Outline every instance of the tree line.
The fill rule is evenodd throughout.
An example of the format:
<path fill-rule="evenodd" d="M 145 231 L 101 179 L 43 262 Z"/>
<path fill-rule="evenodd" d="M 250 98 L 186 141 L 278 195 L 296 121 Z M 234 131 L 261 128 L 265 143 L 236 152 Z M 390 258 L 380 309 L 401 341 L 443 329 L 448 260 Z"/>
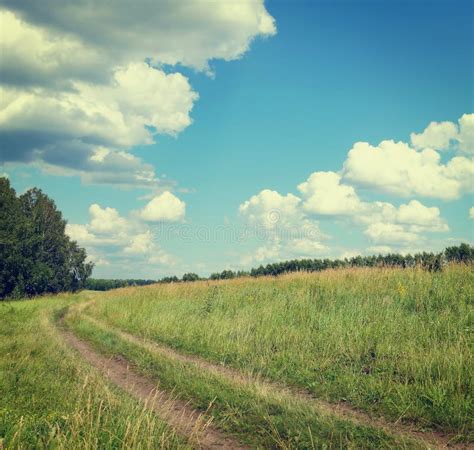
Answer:
<path fill-rule="evenodd" d="M 357 256 L 351 258 L 337 259 L 298 259 L 262 265 L 249 271 L 235 271 L 228 269 L 211 274 L 208 278 L 202 277 L 195 273 L 186 273 L 180 278 L 173 276 L 164 277 L 159 280 L 99 280 L 89 279 L 86 285 L 88 289 L 104 290 L 133 285 L 140 285 L 156 283 L 164 284 L 171 283 L 191 282 L 201 280 L 225 280 L 244 277 L 276 276 L 293 272 L 317 272 L 329 269 L 360 267 L 377 267 L 400 268 L 418 267 L 422 269 L 434 272 L 441 271 L 445 265 L 452 262 L 470 264 L 474 263 L 474 248 L 468 244 L 463 243 L 458 246 L 447 247 L 443 252 L 437 253 L 422 252 L 413 255 L 409 254 L 404 255 L 393 253 L 385 255 Z M 98 289 L 93 285 L 101 285 Z"/>
<path fill-rule="evenodd" d="M 357 256 L 351 258 L 337 259 L 298 259 L 262 265 L 249 271 L 235 271 L 228 269 L 211 274 L 208 278 L 202 277 L 195 273 L 186 273 L 180 278 L 176 276 L 167 276 L 157 280 L 148 280 L 92 279 L 87 280 L 85 288 L 93 290 L 106 290 L 130 286 L 137 286 L 158 283 L 162 284 L 188 282 L 203 280 L 225 280 L 244 277 L 276 276 L 293 272 L 316 272 L 328 269 L 359 267 L 378 267 L 401 268 L 418 267 L 432 272 L 441 271 L 446 264 L 453 262 L 470 264 L 474 263 L 474 248 L 468 244 L 463 243 L 458 246 L 447 247 L 443 252 L 437 253 L 422 252 L 413 255 L 409 254 L 404 255 L 393 253 L 385 255 Z"/>
<path fill-rule="evenodd" d="M 33 296 L 45 293 L 55 293 L 65 291 L 76 291 L 83 288 L 87 279 L 91 275 L 93 264 L 86 262 L 87 255 L 84 249 L 80 247 L 65 234 L 66 222 L 52 200 L 39 189 L 33 188 L 18 197 L 7 178 L 0 177 L 0 299 Z"/>
<path fill-rule="evenodd" d="M 98 279 L 90 278 L 86 280 L 84 287 L 86 289 L 100 291 L 104 291 L 113 289 L 126 287 L 133 286 L 143 286 L 156 283 L 156 280 L 138 279 Z"/>
<path fill-rule="evenodd" d="M 262 265 L 256 268 L 252 268 L 249 272 L 241 271 L 235 272 L 231 270 L 225 270 L 220 273 L 214 273 L 210 275 L 209 279 L 215 280 L 224 279 L 230 279 L 243 276 L 259 277 L 262 276 L 276 276 L 287 273 L 296 272 L 316 272 L 328 269 L 359 267 L 396 267 L 400 268 L 417 267 L 431 271 L 441 271 L 446 264 L 451 262 L 466 263 L 474 263 L 474 248 L 468 244 L 463 243 L 458 246 L 447 247 L 443 252 L 437 253 L 422 252 L 413 255 L 409 254 L 404 255 L 396 253 L 391 253 L 386 255 L 356 256 L 351 258 L 337 259 L 298 259 Z"/>

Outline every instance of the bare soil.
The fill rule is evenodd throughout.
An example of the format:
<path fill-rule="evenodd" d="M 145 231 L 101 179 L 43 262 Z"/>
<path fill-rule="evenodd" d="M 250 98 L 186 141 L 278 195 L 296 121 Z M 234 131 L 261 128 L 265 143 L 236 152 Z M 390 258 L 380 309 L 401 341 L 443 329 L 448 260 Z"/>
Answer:
<path fill-rule="evenodd" d="M 195 410 L 187 403 L 173 397 L 167 392 L 159 389 L 155 382 L 137 373 L 130 365 L 128 361 L 120 357 L 108 358 L 98 353 L 86 342 L 81 340 L 71 332 L 61 328 L 61 332 L 66 343 L 77 351 L 91 365 L 100 371 L 112 382 L 146 405 L 149 409 L 155 411 L 157 415 L 171 426 L 197 448 L 210 449 L 243 449 L 250 448 L 241 444 L 235 439 L 217 430 L 201 412 Z"/>
<path fill-rule="evenodd" d="M 314 397 L 310 392 L 264 379 L 260 376 L 255 376 L 251 374 L 245 374 L 227 366 L 215 364 L 197 356 L 180 353 L 169 347 L 161 345 L 149 340 L 135 336 L 131 334 L 105 324 L 87 315 L 86 318 L 99 327 L 111 330 L 123 339 L 148 349 L 148 350 L 180 362 L 190 363 L 203 370 L 220 375 L 235 383 L 251 383 L 258 386 L 262 391 L 273 392 L 279 395 L 310 403 L 317 408 L 320 413 L 334 415 L 357 423 L 382 429 L 389 434 L 401 435 L 422 443 L 429 449 L 441 449 L 452 448 L 463 449 L 474 448 L 466 444 L 453 443 L 455 436 L 432 430 L 424 431 L 415 428 L 416 424 L 409 424 L 398 422 L 390 422 L 380 417 L 373 417 L 362 411 L 358 410 L 343 402 L 331 403 Z"/>

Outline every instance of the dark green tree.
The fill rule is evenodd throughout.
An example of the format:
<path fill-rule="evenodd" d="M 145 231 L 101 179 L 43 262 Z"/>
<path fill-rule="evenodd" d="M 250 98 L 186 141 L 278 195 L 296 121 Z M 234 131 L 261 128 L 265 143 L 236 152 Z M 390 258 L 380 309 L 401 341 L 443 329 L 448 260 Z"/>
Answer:
<path fill-rule="evenodd" d="M 36 188 L 31 189 L 18 198 L 6 178 L 0 178 L 0 298 L 38 295 L 44 293 L 54 293 L 64 291 L 74 291 L 83 287 L 86 280 L 92 272 L 92 264 L 86 262 L 87 253 L 65 234 L 66 222 L 52 200 L 40 190 Z"/>
<path fill-rule="evenodd" d="M 183 275 L 182 280 L 184 282 L 192 282 L 197 281 L 200 279 L 198 275 L 194 273 L 187 273 Z"/>

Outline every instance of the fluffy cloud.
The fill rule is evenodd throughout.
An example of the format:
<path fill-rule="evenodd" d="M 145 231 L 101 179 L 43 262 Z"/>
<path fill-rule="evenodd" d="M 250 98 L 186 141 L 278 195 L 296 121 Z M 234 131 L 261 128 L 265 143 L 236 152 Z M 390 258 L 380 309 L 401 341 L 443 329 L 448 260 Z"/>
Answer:
<path fill-rule="evenodd" d="M 83 0 L 66 3 L 60 0 L 46 0 L 39 4 L 33 0 L 2 0 L 0 3 L 33 26 L 40 28 L 53 36 L 78 42 L 86 48 L 101 54 L 109 60 L 122 62 L 150 58 L 157 63 L 174 65 L 178 63 L 201 70 L 207 70 L 209 59 L 222 59 L 227 61 L 239 58 L 248 50 L 253 39 L 258 36 L 271 36 L 277 32 L 274 20 L 267 11 L 262 0 L 244 0 L 237 2 L 211 2 L 204 0 L 191 0 L 183 2 L 136 0 L 130 8 L 130 3 L 124 0 L 109 2 L 91 2 Z M 58 50 L 45 55 L 57 63 L 69 56 Z"/>
<path fill-rule="evenodd" d="M 67 224 L 66 232 L 71 238 L 87 248 L 88 252 L 97 260 L 103 258 L 100 254 L 100 248 L 107 248 L 108 255 L 118 255 L 141 258 L 145 258 L 150 264 L 172 264 L 174 258 L 159 247 L 151 230 L 144 224 L 136 220 L 136 216 L 124 217 L 114 208 L 101 206 L 93 203 L 89 208 L 90 221 L 86 224 Z"/>
<path fill-rule="evenodd" d="M 314 172 L 307 181 L 297 186 L 303 196 L 303 200 L 291 194 L 284 196 L 274 191 L 264 190 L 239 206 L 239 211 L 247 220 L 260 226 L 269 231 L 267 244 L 258 248 L 252 256 L 245 256 L 244 261 L 261 262 L 272 258 L 313 256 L 327 252 L 328 248 L 323 242 L 326 237 L 320 231 L 317 223 L 309 218 L 307 214 L 345 218 L 355 225 L 365 227 L 364 234 L 373 242 L 379 245 L 375 248 L 387 250 L 387 245 L 405 245 L 424 240 L 424 233 L 449 231 L 448 223 L 441 217 L 439 208 L 426 206 L 416 199 L 397 207 L 390 203 L 378 201 L 369 202 L 361 200 L 353 187 L 341 183 L 341 176 L 333 172 Z"/>
<path fill-rule="evenodd" d="M 390 246 L 382 245 L 378 245 L 374 246 L 371 246 L 367 248 L 367 252 L 373 254 L 388 254 L 393 252 L 392 248 Z"/>
<path fill-rule="evenodd" d="M 454 157 L 446 164 L 442 163 L 439 153 L 431 149 L 417 151 L 404 142 L 382 141 L 376 148 L 365 142 L 357 142 L 349 152 L 343 168 L 343 180 L 401 196 L 408 196 L 417 195 L 445 199 L 454 199 L 459 197 L 465 192 L 470 192 L 473 188 L 474 164 L 472 160 L 462 156 Z"/>
<path fill-rule="evenodd" d="M 126 232 L 129 225 L 128 221 L 120 215 L 116 209 L 108 207 L 103 208 L 97 204 L 92 204 L 89 209 L 90 217 L 91 215 L 90 228 L 93 233 L 104 234 L 109 234 L 113 233 L 120 235 Z"/>
<path fill-rule="evenodd" d="M 298 186 L 298 190 L 302 193 L 305 199 L 303 205 L 304 209 L 309 212 L 322 215 L 352 215 L 360 212 L 363 206 L 353 187 L 348 185 L 341 184 L 341 176 L 334 172 L 315 172 L 303 183 Z"/>
<path fill-rule="evenodd" d="M 73 90 L 52 93 L 46 89 L 24 90 L 12 87 L 0 87 L 0 141 L 4 144 L 6 151 L 1 153 L 3 161 L 32 162 L 36 161 L 82 173 L 85 181 L 94 182 L 102 180 L 119 184 L 154 185 L 157 181 L 153 168 L 124 150 L 139 144 L 151 144 L 156 133 L 176 134 L 192 123 L 189 114 L 198 95 L 191 89 L 187 79 L 180 74 L 166 74 L 143 63 L 135 63 L 125 67 L 117 68 L 111 85 L 101 86 L 80 82 L 73 82 Z"/>
<path fill-rule="evenodd" d="M 266 229 L 271 230 L 280 227 L 290 226 L 302 217 L 298 207 L 301 201 L 300 199 L 292 194 L 282 195 L 275 191 L 265 189 L 258 194 L 253 196 L 248 200 L 239 206 L 239 212 L 251 222 L 262 226 Z"/>
<path fill-rule="evenodd" d="M 275 191 L 265 189 L 240 205 L 239 210 L 241 216 L 248 222 L 258 227 L 257 236 L 266 240 L 266 244 L 259 246 L 253 254 L 243 256 L 241 263 L 244 267 L 255 263 L 262 263 L 266 261 L 295 257 L 313 256 L 327 250 L 322 241 L 327 238 L 320 230 L 317 222 L 308 218 L 301 204 L 301 199 L 292 194 L 283 195 Z"/>
<path fill-rule="evenodd" d="M 438 150 L 444 150 L 452 148 L 456 148 L 460 151 L 466 153 L 474 153 L 474 114 L 465 114 L 459 119 L 458 124 L 449 121 L 441 122 L 431 122 L 423 132 L 418 134 L 414 133 L 410 134 L 411 142 L 415 148 L 430 148 Z"/>
<path fill-rule="evenodd" d="M 140 212 L 140 217 L 145 220 L 154 222 L 159 221 L 179 221 L 184 219 L 186 206 L 184 202 L 168 191 L 154 197 Z"/>
<path fill-rule="evenodd" d="M 96 244 L 97 242 L 95 235 L 90 232 L 88 227 L 84 225 L 78 224 L 67 224 L 65 232 L 71 239 L 78 242 L 82 245 L 86 245 L 87 246 Z"/>
<path fill-rule="evenodd" d="M 148 230 L 143 233 L 137 234 L 131 238 L 130 243 L 124 249 L 124 253 L 139 254 L 150 253 L 154 249 L 153 234 Z"/>
<path fill-rule="evenodd" d="M 48 0 L 39 5 L 33 1 L 4 1 L 0 12 L 2 51 L 2 63 L 0 70 L 0 143 L 3 149 L 0 163 L 34 163 L 51 173 L 59 175 L 80 175 L 84 183 L 98 183 L 155 188 L 160 184 L 153 167 L 128 152 L 135 146 L 152 144 L 158 134 L 176 135 L 191 124 L 191 110 L 198 97 L 183 74 L 165 72 L 161 65 L 177 63 L 208 71 L 208 61 L 217 58 L 228 60 L 236 59 L 246 52 L 254 37 L 271 35 L 276 32 L 274 22 L 261 1 L 243 1 L 236 4 L 196 0 L 184 3 L 168 1 L 158 3 L 141 0 L 134 2 L 133 9 L 125 0 L 108 4 L 82 1 L 67 3 L 56 0 Z"/>
<path fill-rule="evenodd" d="M 139 225 L 131 221 L 120 215 L 118 211 L 114 208 L 107 207 L 103 208 L 97 204 L 92 204 L 89 208 L 90 221 L 87 225 L 79 224 L 67 224 L 66 228 L 66 232 L 72 239 L 77 241 L 79 244 L 89 248 L 100 246 L 122 246 L 127 244 L 131 238 L 139 229 Z"/>
<path fill-rule="evenodd" d="M 395 221 L 404 225 L 410 225 L 412 231 L 436 231 L 440 232 L 449 231 L 449 228 L 447 224 L 441 217 L 439 208 L 435 207 L 427 207 L 417 200 L 413 200 L 406 204 L 400 205 L 395 217 Z"/>
<path fill-rule="evenodd" d="M 469 217 L 470 219 L 474 219 L 474 207 L 471 207 L 469 210 Z"/>
<path fill-rule="evenodd" d="M 458 136 L 459 146 L 460 150 L 466 153 L 474 154 L 474 114 L 464 114 L 459 120 L 460 131 Z"/>
<path fill-rule="evenodd" d="M 377 201 L 371 202 L 362 201 L 353 186 L 342 183 L 342 176 L 334 172 L 315 172 L 304 182 L 297 187 L 303 196 L 302 208 L 309 213 L 325 216 L 343 216 L 350 217 L 356 222 L 367 224 L 376 222 L 393 223 L 410 226 L 410 231 L 448 231 L 448 226 L 441 217 L 439 207 L 427 207 L 417 200 L 412 200 L 407 204 L 403 204 L 398 208 L 390 203 Z"/>
<path fill-rule="evenodd" d="M 401 225 L 389 223 L 378 223 L 370 224 L 364 233 L 373 241 L 377 243 L 400 244 L 412 243 L 417 242 L 420 238 L 418 234 L 407 230 Z"/>
<path fill-rule="evenodd" d="M 421 134 L 412 133 L 410 136 L 412 144 L 417 148 L 430 148 L 442 150 L 449 148 L 452 140 L 456 139 L 458 135 L 458 128 L 454 123 L 448 121 L 444 122 L 431 122 L 425 130 Z"/>

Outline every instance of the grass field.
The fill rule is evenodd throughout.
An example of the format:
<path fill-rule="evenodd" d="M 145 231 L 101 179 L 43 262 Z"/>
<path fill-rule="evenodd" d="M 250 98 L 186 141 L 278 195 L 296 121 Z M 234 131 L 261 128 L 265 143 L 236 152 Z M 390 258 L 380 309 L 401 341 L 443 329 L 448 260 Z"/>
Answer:
<path fill-rule="evenodd" d="M 176 436 L 175 432 L 131 398 L 109 384 L 75 355 L 64 343 L 55 325 L 55 319 L 62 309 L 79 298 L 69 295 L 52 298 L 43 298 L 38 300 L 0 303 L 0 448 L 119 448 L 184 448 L 184 441 Z"/>
<path fill-rule="evenodd" d="M 121 448 L 172 448 L 194 444 L 177 434 L 158 417 L 81 359 L 62 341 L 57 317 L 68 308 L 65 323 L 82 341 L 89 342 L 98 353 L 123 357 L 137 371 L 212 420 L 212 426 L 249 447 L 274 448 L 410 448 L 431 446 L 417 437 L 439 437 L 438 442 L 473 443 L 473 385 L 472 374 L 473 270 L 466 266 L 451 266 L 441 273 L 429 273 L 421 270 L 367 269 L 328 271 L 315 274 L 296 274 L 273 278 L 161 285 L 0 304 L 0 393 L 0 436 L 5 447 Z"/>

